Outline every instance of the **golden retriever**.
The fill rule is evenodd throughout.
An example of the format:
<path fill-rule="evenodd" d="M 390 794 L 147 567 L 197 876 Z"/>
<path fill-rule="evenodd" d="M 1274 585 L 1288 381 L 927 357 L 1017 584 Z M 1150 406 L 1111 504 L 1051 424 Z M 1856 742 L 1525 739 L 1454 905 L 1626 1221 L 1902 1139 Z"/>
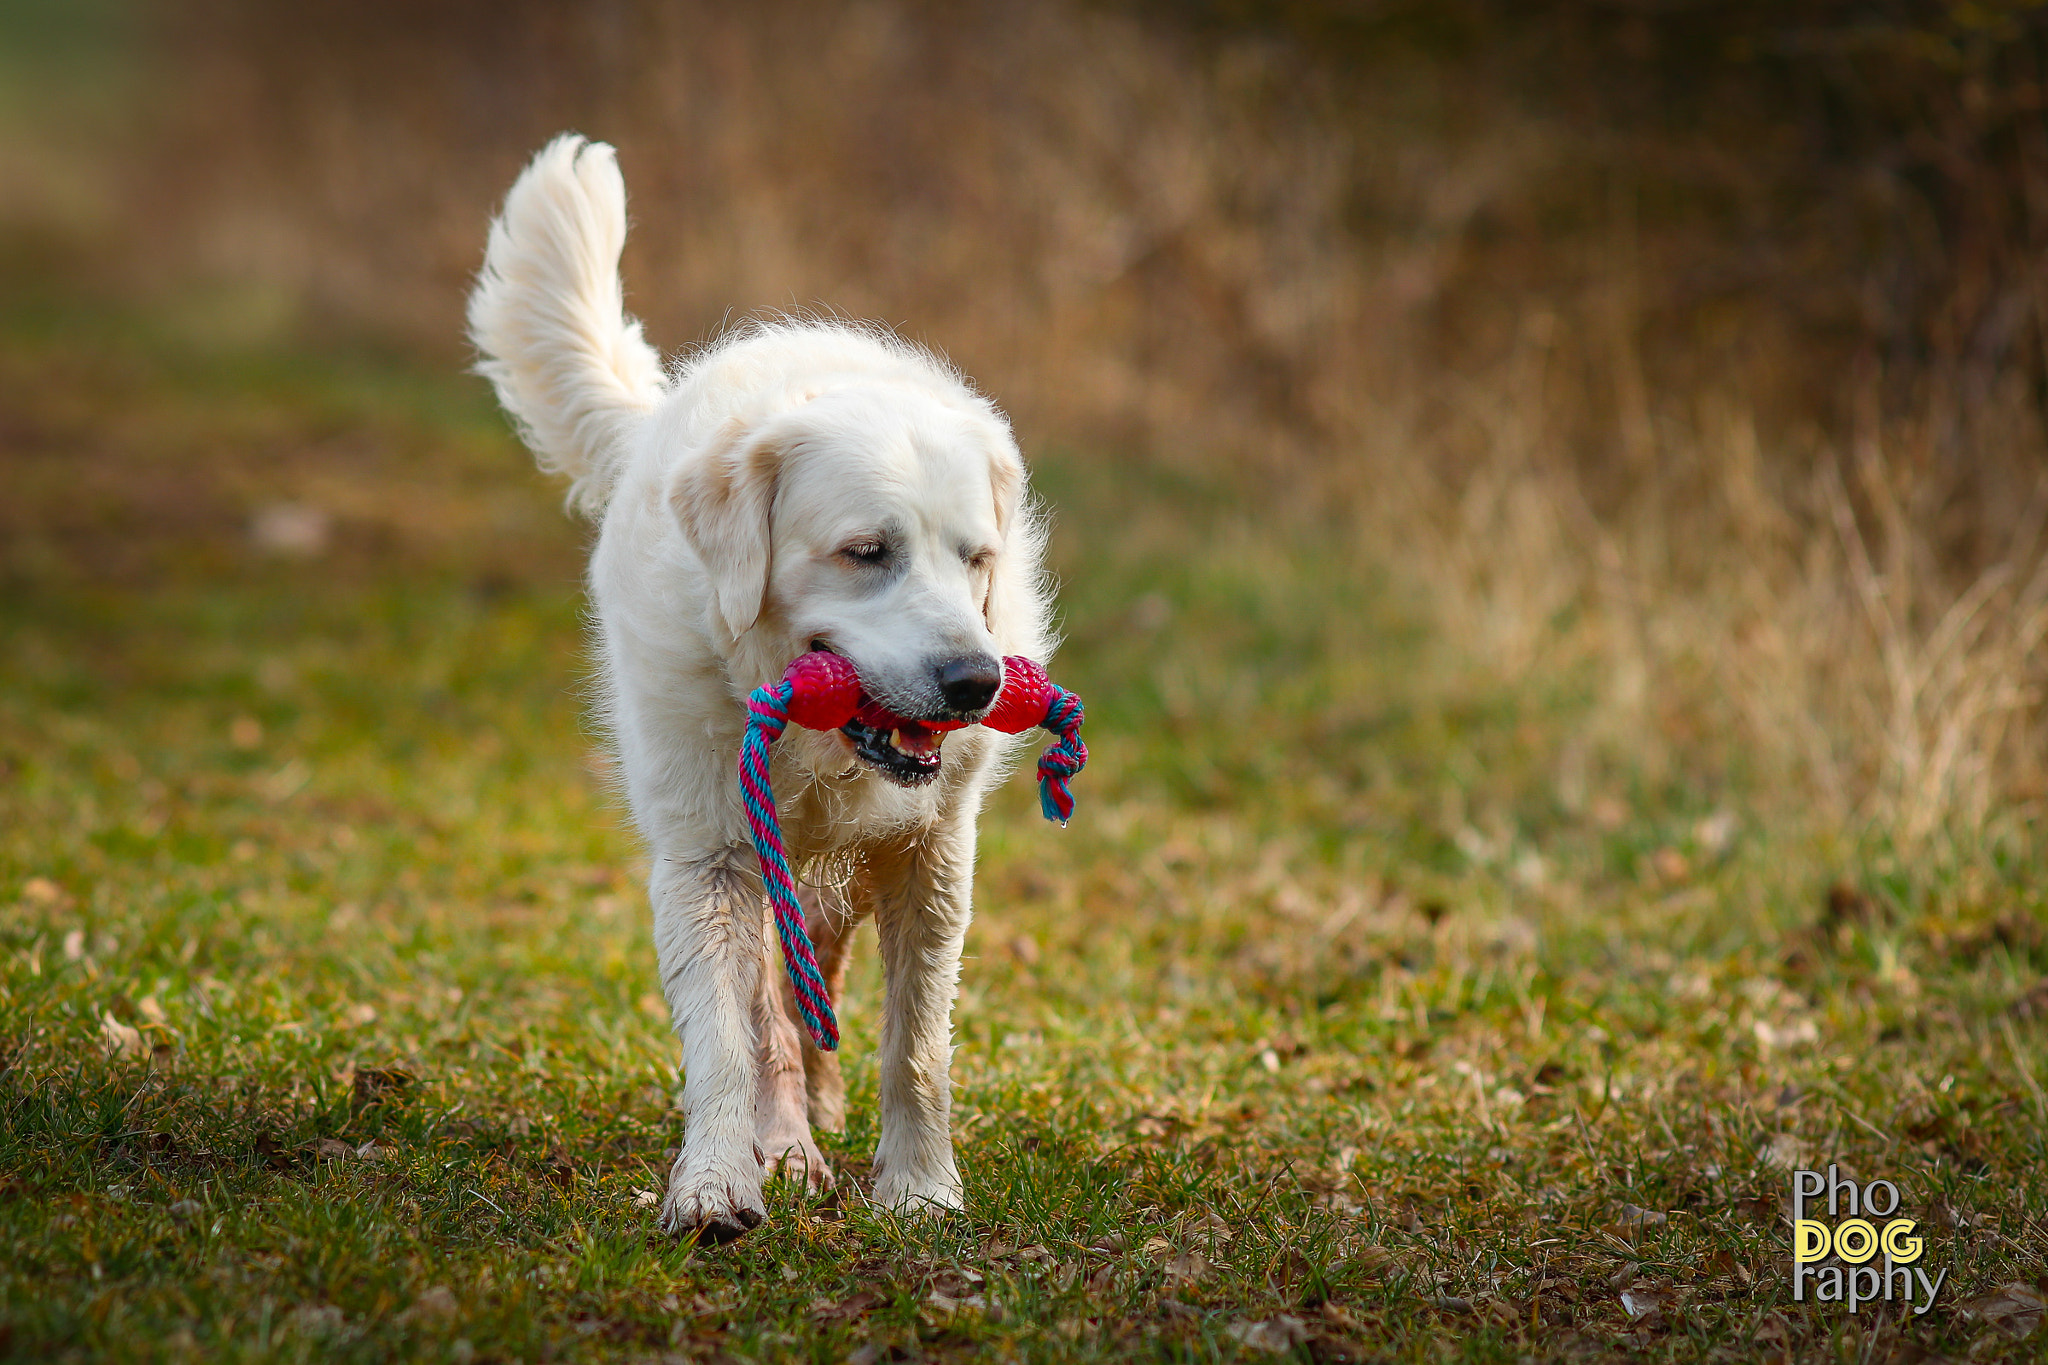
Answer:
<path fill-rule="evenodd" d="M 811 1132 L 843 1125 L 844 1093 L 836 1059 L 802 1037 L 779 963 L 735 774 L 750 690 L 777 679 L 794 656 L 823 647 L 851 659 L 869 696 L 909 721 L 975 720 L 996 695 L 1006 654 L 1045 660 L 1051 644 L 1041 542 L 1019 450 L 1004 416 L 945 363 L 877 327 L 796 319 L 747 324 L 666 370 L 623 309 L 618 263 L 626 232 L 625 191 L 611 147 L 565 134 L 533 158 L 494 222 L 468 314 L 480 366 L 543 468 L 568 477 L 572 506 L 600 522 L 588 580 L 607 725 L 634 819 L 651 852 L 650 894 L 660 975 L 683 1053 L 685 1134 L 660 1213 L 665 1229 L 711 1240 L 736 1236 L 764 1219 L 763 1179 L 798 1164 L 814 1189 L 833 1181 Z M 978 809 L 1019 740 L 976 727 L 941 732 L 913 722 L 885 734 L 854 723 L 838 733 L 794 729 L 774 748 L 773 779 L 793 863 L 830 873 L 806 892 L 808 924 L 832 995 L 840 993 L 852 928 L 875 918 L 887 988 L 880 1035 L 880 1132 L 872 1197 L 889 1208 L 958 1209 L 964 1196 L 950 1137 L 951 1012 L 970 909 Z"/>

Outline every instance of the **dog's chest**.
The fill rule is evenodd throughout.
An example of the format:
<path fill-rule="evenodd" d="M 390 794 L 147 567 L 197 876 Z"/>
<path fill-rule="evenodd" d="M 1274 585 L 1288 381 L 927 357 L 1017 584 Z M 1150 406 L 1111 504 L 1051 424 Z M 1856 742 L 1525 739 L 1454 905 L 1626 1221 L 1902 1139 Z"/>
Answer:
<path fill-rule="evenodd" d="M 787 763 L 776 761 L 772 769 L 780 818 L 792 861 L 807 862 L 825 858 L 894 833 L 904 833 L 928 826 L 937 818 L 939 784 L 909 790 L 890 783 L 849 753 L 840 762 L 836 752 L 816 756 L 824 761 L 805 762 L 813 756 L 791 754 Z"/>
<path fill-rule="evenodd" d="M 986 745 L 972 742 L 948 744 L 945 769 L 937 780 L 919 787 L 903 787 L 882 776 L 840 745 L 835 736 L 804 734 L 806 742 L 774 755 L 771 772 L 783 831 L 793 862 L 823 861 L 878 840 L 914 838 L 933 828 L 959 799 L 963 787 L 976 785 L 989 758 Z"/>

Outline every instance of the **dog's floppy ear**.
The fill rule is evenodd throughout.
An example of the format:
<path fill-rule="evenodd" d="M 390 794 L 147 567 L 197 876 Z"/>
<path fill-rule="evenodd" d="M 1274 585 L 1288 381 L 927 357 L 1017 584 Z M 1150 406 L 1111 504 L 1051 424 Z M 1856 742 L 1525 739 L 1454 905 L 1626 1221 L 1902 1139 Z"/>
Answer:
<path fill-rule="evenodd" d="M 780 445 L 735 420 L 695 459 L 687 463 L 673 479 L 668 490 L 669 505 L 690 544 L 707 571 L 718 617 L 732 641 L 738 639 L 754 626 L 764 603 L 771 564 L 770 520 L 781 462 Z"/>
<path fill-rule="evenodd" d="M 1042 560 L 1046 530 L 1044 521 L 1027 495 L 1025 469 L 1015 447 L 1005 442 L 991 457 L 991 485 L 996 504 L 996 521 L 1003 543 L 983 604 L 983 617 L 1005 653 L 1020 653 L 1041 661 L 1048 656 L 1053 642 L 1048 634 Z"/>
<path fill-rule="evenodd" d="M 1006 442 L 994 452 L 991 458 L 990 478 L 995 502 L 995 515 L 998 534 L 1006 537 L 1015 521 L 1024 485 L 1024 468 L 1021 459 L 1014 448 Z"/>

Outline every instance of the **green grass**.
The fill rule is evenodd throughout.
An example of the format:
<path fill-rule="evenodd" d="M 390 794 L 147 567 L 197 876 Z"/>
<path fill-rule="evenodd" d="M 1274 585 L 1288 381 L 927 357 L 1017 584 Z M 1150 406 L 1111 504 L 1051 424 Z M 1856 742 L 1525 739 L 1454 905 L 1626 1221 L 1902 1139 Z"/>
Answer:
<path fill-rule="evenodd" d="M 1430 626 L 1427 594 L 1382 570 L 1392 557 L 1261 509 L 1240 490 L 1093 452 L 1040 452 L 1069 641 L 1056 672 L 1089 701 L 1092 760 L 1070 830 L 1045 826 L 1020 781 L 990 811 L 958 1028 L 956 1120 L 969 1212 L 932 1222 L 774 1188 L 772 1223 L 727 1249 L 662 1238 L 638 1192 L 659 1190 L 678 1131 L 674 1045 L 657 1004 L 639 854 L 607 789 L 580 706 L 579 539 L 469 380 L 343 352 L 195 346 L 159 321 L 53 308 L 10 317 L 0 352 L 0 1355 L 32 1360 L 1227 1359 L 1277 1347 L 1317 1360 L 2032 1358 L 1994 1291 L 2043 1273 L 2045 922 L 2036 847 L 2012 842 L 1912 865 L 1872 834 L 1815 827 L 1794 794 L 1745 788 L 1740 760 L 1701 742 L 1653 781 L 1604 733 L 1578 666 L 1505 677 Z M 1787 1157 L 1898 1181 L 1949 1278 L 1934 1312 L 1908 1324 L 1788 1302 Z M 824 1145 L 857 1185 L 873 1143 L 878 971 L 859 955 L 845 1021 L 853 1127 Z M 332 544 L 315 560 L 265 559 L 246 544 L 249 511 L 282 498 L 331 508 Z"/>

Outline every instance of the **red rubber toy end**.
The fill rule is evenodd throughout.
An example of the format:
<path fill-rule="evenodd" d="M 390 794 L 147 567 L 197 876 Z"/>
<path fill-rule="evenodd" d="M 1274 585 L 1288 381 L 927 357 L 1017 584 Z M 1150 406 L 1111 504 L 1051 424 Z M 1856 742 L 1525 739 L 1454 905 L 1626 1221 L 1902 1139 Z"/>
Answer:
<path fill-rule="evenodd" d="M 850 660 L 827 651 L 812 651 L 796 658 L 786 670 L 782 678 L 792 686 L 787 710 L 789 719 L 806 728 L 816 730 L 837 730 L 855 717 L 861 707 L 862 687 L 858 672 Z"/>
<path fill-rule="evenodd" d="M 1052 698 L 1052 686 L 1043 667 L 1034 661 L 1020 656 L 1010 656 L 1003 660 L 1004 682 L 995 702 L 981 720 L 982 725 L 1003 733 L 1018 734 L 1044 723 Z"/>

